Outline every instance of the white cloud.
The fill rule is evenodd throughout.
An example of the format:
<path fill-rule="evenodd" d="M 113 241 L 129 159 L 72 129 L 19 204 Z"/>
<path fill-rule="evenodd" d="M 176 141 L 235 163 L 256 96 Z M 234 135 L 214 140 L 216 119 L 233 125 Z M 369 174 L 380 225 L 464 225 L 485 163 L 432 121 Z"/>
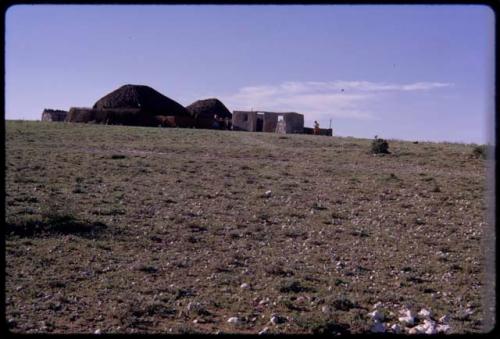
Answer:
<path fill-rule="evenodd" d="M 314 82 L 285 82 L 278 86 L 280 88 L 289 92 L 308 91 L 318 91 L 347 90 L 346 89 L 364 91 L 406 91 L 427 90 L 444 87 L 449 87 L 453 85 L 449 83 L 429 82 L 419 82 L 408 84 L 380 83 L 365 81 L 344 81 L 322 82 Z"/>
<path fill-rule="evenodd" d="M 453 86 L 453 84 L 436 82 L 419 82 L 403 84 L 362 81 L 341 81 L 321 82 L 313 81 L 303 82 L 290 81 L 275 85 L 248 86 L 241 88 L 236 92 L 225 96 L 221 96 L 221 100 L 232 110 L 241 110 L 290 111 L 299 112 L 305 114 L 306 126 L 315 120 L 325 123 L 331 118 L 339 117 L 366 120 L 377 119 L 376 115 L 369 109 L 371 102 L 385 93 L 420 91 L 424 91 Z"/>

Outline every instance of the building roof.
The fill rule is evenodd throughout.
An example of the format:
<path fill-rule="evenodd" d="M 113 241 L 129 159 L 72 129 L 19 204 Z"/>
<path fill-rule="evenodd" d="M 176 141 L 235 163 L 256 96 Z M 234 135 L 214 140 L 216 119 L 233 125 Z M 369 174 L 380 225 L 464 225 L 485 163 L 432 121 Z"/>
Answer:
<path fill-rule="evenodd" d="M 181 105 L 175 101 L 165 96 L 152 88 L 148 86 L 127 84 L 117 89 L 101 98 L 94 104 L 93 108 L 102 110 L 105 109 L 112 109 L 135 108 L 152 114 L 161 115 L 189 115 L 188 111 Z"/>
<path fill-rule="evenodd" d="M 231 112 L 227 108 L 221 101 L 215 98 L 208 98 L 210 99 L 199 100 L 186 107 L 186 108 L 194 118 L 213 118 L 215 114 L 223 118 L 231 118 L 232 116 Z"/>
<path fill-rule="evenodd" d="M 303 115 L 303 114 L 295 112 L 274 112 L 266 111 L 254 110 L 252 111 L 233 111 L 233 113 L 261 113 L 274 114 L 285 115 L 290 114 L 294 114 Z"/>

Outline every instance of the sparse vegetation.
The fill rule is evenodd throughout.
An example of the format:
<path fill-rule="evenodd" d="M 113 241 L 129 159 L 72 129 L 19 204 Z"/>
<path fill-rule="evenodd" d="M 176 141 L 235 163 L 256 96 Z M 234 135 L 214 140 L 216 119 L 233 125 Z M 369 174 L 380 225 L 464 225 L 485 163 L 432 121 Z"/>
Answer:
<path fill-rule="evenodd" d="M 464 144 L 391 141 L 391 153 L 379 158 L 368 153 L 373 140 L 288 134 L 284 140 L 278 134 L 222 131 L 6 121 L 5 315 L 9 330 L 18 333 L 204 333 L 258 333 L 267 327 L 269 333 L 364 333 L 370 331 L 371 321 L 367 315 L 378 301 L 384 303 L 384 314 L 394 323 L 403 305 L 416 312 L 424 306 L 439 315 L 450 315 L 450 333 L 481 332 L 483 305 L 481 296 L 484 280 L 483 228 L 485 224 L 485 160 L 471 156 L 474 146 Z"/>
<path fill-rule="evenodd" d="M 474 157 L 479 158 L 486 159 L 487 155 L 487 145 L 478 145 L 473 147 L 472 153 Z"/>
<path fill-rule="evenodd" d="M 372 142 L 371 147 L 371 152 L 374 154 L 389 154 L 389 145 L 387 141 L 376 136 Z"/>

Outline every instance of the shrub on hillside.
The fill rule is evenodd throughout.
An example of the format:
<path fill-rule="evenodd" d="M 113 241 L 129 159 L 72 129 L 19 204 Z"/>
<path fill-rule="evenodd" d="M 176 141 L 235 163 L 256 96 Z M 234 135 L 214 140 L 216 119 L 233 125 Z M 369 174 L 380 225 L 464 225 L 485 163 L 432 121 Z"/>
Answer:
<path fill-rule="evenodd" d="M 374 154 L 387 154 L 391 153 L 388 151 L 389 146 L 387 141 L 376 136 L 372 142 L 371 147 L 371 152 Z"/>
<path fill-rule="evenodd" d="M 474 157 L 478 158 L 482 158 L 485 159 L 487 154 L 487 146 L 485 145 L 479 145 L 474 147 L 472 152 Z"/>

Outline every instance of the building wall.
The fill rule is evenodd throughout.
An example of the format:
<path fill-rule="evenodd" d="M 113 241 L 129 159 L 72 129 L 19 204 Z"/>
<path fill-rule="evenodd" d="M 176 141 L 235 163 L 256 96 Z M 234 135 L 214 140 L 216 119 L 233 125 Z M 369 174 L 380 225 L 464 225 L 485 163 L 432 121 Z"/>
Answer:
<path fill-rule="evenodd" d="M 257 112 L 247 111 L 233 111 L 232 122 L 233 130 L 253 131 L 252 132 L 256 131 L 257 123 Z"/>
<path fill-rule="evenodd" d="M 264 132 L 279 132 L 290 133 L 303 133 L 304 123 L 304 118 L 302 114 L 291 112 L 286 113 L 264 112 Z M 279 124 L 281 125 L 279 129 L 280 131 L 277 130 L 279 118 L 281 115 L 283 118 L 283 123 Z"/>
<path fill-rule="evenodd" d="M 289 113 L 284 116 L 284 117 L 286 133 L 303 133 L 304 125 L 304 117 L 302 114 L 294 113 Z"/>
<path fill-rule="evenodd" d="M 95 110 L 90 108 L 86 108 L 72 107 L 70 109 L 66 120 L 70 122 L 75 122 L 84 123 L 89 122 L 95 120 Z"/>
<path fill-rule="evenodd" d="M 320 128 L 320 134 L 318 135 L 331 136 L 332 136 L 332 129 L 324 129 Z M 303 132 L 305 134 L 314 134 L 314 128 L 306 127 L 304 127 Z"/>
<path fill-rule="evenodd" d="M 278 121 L 278 115 L 274 113 L 270 112 L 264 112 L 263 131 L 264 132 L 272 132 L 272 133 L 276 132 L 276 129 Z"/>
<path fill-rule="evenodd" d="M 45 112 L 45 110 L 42 114 L 41 122 L 42 121 L 53 121 L 52 116 L 53 115 L 49 112 Z"/>
<path fill-rule="evenodd" d="M 65 120 L 68 113 L 67 111 L 60 110 L 46 109 L 42 112 L 42 116 L 41 120 L 44 121 L 63 121 Z"/>
<path fill-rule="evenodd" d="M 262 131 L 274 133 L 277 132 L 278 122 L 278 117 L 283 115 L 284 127 L 285 133 L 303 133 L 304 123 L 304 118 L 302 114 L 291 112 L 277 113 L 279 112 L 247 111 L 233 111 L 233 130 L 257 131 L 257 120 L 262 117 L 263 121 L 263 126 Z M 284 129 L 282 125 L 280 129 Z"/>

